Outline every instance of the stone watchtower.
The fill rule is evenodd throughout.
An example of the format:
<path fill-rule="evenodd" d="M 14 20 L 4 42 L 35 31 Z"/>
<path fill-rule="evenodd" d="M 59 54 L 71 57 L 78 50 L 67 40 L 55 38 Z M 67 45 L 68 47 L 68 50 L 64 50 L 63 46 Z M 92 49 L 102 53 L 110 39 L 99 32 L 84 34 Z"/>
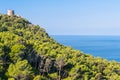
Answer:
<path fill-rule="evenodd" d="M 14 16 L 14 10 L 8 10 L 7 13 L 8 16 Z"/>

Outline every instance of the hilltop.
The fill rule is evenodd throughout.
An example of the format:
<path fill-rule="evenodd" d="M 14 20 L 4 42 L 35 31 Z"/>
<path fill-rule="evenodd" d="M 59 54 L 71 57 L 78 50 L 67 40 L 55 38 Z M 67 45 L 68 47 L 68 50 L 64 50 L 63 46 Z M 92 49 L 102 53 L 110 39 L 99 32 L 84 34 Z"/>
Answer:
<path fill-rule="evenodd" d="M 111 62 L 101 58 L 96 58 L 91 55 L 85 54 L 82 52 L 78 50 L 74 50 L 73 48 L 62 45 L 57 42 L 51 37 L 47 34 L 45 30 L 38 25 L 35 25 L 23 18 L 16 16 L 11 16 L 0 14 L 0 79 L 3 80 L 120 80 L 120 63 L 113 61 L 111 61 Z"/>

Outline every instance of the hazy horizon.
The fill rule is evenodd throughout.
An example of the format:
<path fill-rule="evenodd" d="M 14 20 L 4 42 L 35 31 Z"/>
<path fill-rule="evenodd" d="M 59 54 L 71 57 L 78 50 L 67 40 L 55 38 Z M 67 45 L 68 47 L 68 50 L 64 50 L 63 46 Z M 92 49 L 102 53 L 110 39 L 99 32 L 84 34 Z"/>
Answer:
<path fill-rule="evenodd" d="M 19 1 L 10 0 L 8 1 L 1 1 L 0 6 L 0 13 L 6 14 L 7 10 L 10 9 L 15 11 L 15 13 L 20 15 L 25 18 L 26 18 L 34 24 L 37 24 L 46 29 L 47 32 L 51 35 L 115 35 L 120 35 L 120 9 L 119 11 L 120 6 L 119 3 L 120 1 L 118 0 L 112 1 L 114 0 L 98 0 L 86 0 L 82 1 L 78 0 L 62 0 L 58 1 L 54 0 L 49 1 L 47 0 L 42 1 L 36 0 L 27 1 L 23 0 Z"/>

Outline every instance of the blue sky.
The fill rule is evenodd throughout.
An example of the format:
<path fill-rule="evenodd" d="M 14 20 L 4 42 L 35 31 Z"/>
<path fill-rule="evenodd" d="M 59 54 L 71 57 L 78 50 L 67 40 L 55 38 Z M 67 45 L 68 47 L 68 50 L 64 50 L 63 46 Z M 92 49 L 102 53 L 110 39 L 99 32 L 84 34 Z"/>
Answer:
<path fill-rule="evenodd" d="M 51 35 L 120 35 L 120 0 L 2 0 L 0 3 L 0 13 L 2 13 L 6 14 L 6 11 L 9 9 L 15 10 L 15 13 L 20 15 L 26 18 L 32 22 L 32 23 L 37 24 L 46 29 L 47 32 Z"/>

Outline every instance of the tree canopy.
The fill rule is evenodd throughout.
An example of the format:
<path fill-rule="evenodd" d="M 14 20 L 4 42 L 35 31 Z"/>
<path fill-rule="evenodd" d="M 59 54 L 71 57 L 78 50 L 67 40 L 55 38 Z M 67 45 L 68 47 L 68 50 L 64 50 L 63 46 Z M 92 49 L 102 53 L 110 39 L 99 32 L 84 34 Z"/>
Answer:
<path fill-rule="evenodd" d="M 108 61 L 105 59 L 94 57 L 91 55 L 86 54 L 81 51 L 77 50 L 75 50 L 71 47 L 62 45 L 57 42 L 51 37 L 47 34 L 45 30 L 38 25 L 35 25 L 23 18 L 16 16 L 9 16 L 1 14 L 0 15 L 0 80 L 120 80 L 120 63 L 118 62 L 112 61 Z"/>

